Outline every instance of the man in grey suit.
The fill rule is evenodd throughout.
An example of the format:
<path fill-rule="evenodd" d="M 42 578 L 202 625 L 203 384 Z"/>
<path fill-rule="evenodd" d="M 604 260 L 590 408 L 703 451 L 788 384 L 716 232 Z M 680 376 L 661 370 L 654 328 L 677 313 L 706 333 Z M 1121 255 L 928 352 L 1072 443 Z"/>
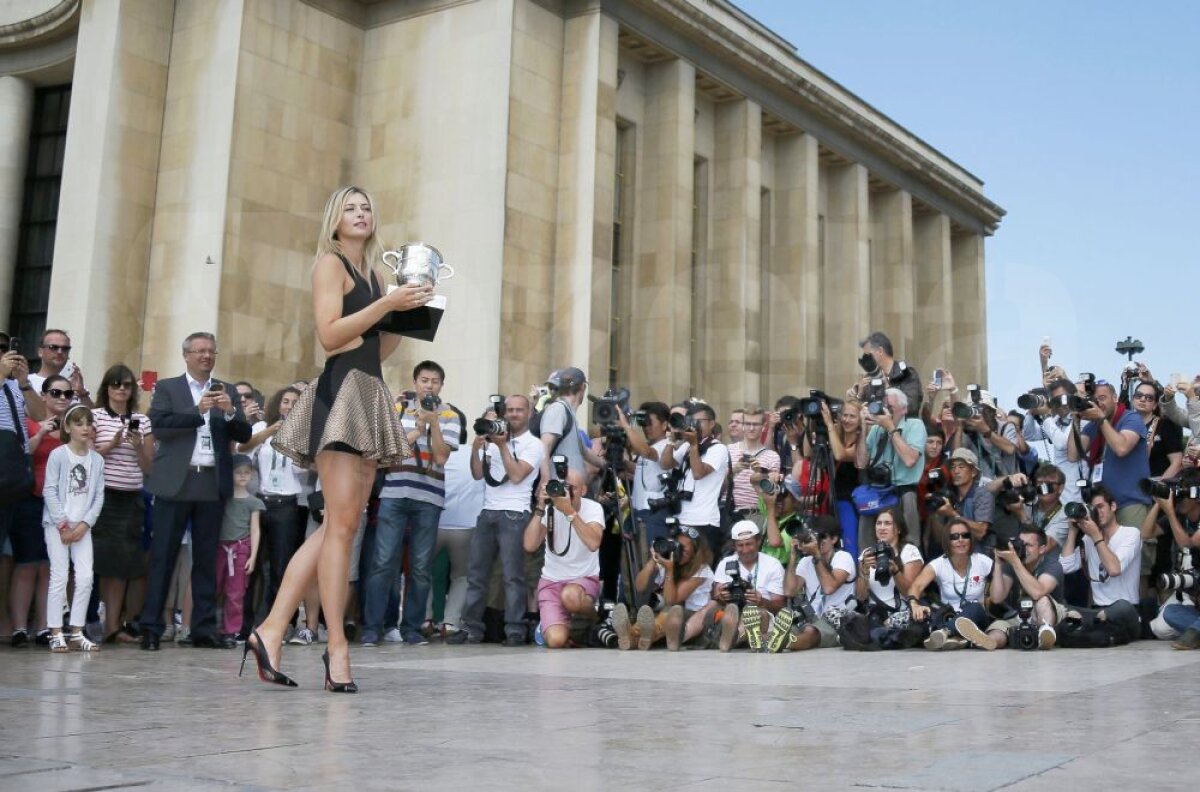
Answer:
<path fill-rule="evenodd" d="M 141 649 L 157 651 L 164 628 L 164 603 L 185 529 L 191 525 L 193 611 L 191 625 L 191 644 L 196 647 L 233 648 L 234 640 L 217 634 L 215 607 L 217 550 L 225 500 L 233 493 L 231 441 L 246 442 L 253 432 L 240 410 L 235 386 L 211 378 L 217 355 L 216 338 L 210 333 L 191 333 L 182 344 L 186 374 L 158 381 L 149 412 L 156 445 L 153 467 L 146 486 L 155 497 L 150 568 L 145 605 L 140 620 L 142 630 Z"/>

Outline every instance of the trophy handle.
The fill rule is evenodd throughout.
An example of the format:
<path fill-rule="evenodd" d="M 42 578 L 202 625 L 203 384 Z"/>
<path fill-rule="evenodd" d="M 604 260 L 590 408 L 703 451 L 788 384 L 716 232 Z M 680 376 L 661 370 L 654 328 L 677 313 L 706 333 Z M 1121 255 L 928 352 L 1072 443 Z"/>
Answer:
<path fill-rule="evenodd" d="M 454 268 L 449 264 L 443 262 L 443 263 L 439 265 L 438 274 L 438 281 L 451 279 L 455 273 Z"/>
<path fill-rule="evenodd" d="M 401 257 L 396 251 L 386 251 L 382 254 L 382 258 L 385 264 L 396 274 L 398 274 L 399 269 L 398 265 Z M 397 264 L 395 266 L 390 262 L 389 257 L 396 260 Z"/>

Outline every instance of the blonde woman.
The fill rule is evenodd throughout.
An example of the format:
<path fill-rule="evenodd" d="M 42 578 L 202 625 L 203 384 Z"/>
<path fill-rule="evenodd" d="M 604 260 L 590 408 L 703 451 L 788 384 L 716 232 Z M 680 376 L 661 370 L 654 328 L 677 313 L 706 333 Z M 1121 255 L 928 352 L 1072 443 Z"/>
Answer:
<path fill-rule="evenodd" d="M 381 376 L 381 362 L 396 350 L 400 337 L 379 332 L 377 325 L 392 311 L 407 311 L 424 305 L 433 297 L 432 287 L 407 285 L 385 294 L 373 267 L 382 257 L 373 202 L 367 191 L 349 185 L 334 192 L 326 205 L 312 278 L 313 303 L 317 338 L 328 357 L 319 380 L 307 388 L 274 437 L 272 447 L 302 466 L 316 466 L 325 500 L 324 521 L 290 560 L 271 612 L 246 643 L 246 652 L 253 652 L 263 681 L 294 687 L 296 683 L 277 670 L 284 637 L 291 617 L 315 576 L 328 628 L 328 649 L 324 656 L 326 691 L 357 693 L 350 671 L 349 648 L 343 627 L 351 548 L 377 469 L 397 464 L 410 453 L 393 400 Z"/>

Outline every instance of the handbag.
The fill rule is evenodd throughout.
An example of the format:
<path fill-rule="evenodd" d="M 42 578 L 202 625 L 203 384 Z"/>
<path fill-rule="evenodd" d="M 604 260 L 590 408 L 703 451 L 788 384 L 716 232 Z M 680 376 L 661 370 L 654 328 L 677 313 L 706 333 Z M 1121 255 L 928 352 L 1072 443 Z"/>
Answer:
<path fill-rule="evenodd" d="M 5 395 L 15 431 L 0 430 L 0 505 L 10 505 L 27 497 L 33 492 L 34 478 L 31 460 L 25 449 L 23 429 L 12 393 L 5 382 L 0 382 L 0 388 Z"/>
<path fill-rule="evenodd" d="M 889 464 L 879 463 L 888 442 L 886 438 L 880 441 L 878 448 L 867 469 L 868 479 L 874 479 L 858 486 L 851 492 L 851 500 L 860 516 L 874 516 L 885 510 L 896 506 L 901 502 L 892 483 L 892 469 Z"/>

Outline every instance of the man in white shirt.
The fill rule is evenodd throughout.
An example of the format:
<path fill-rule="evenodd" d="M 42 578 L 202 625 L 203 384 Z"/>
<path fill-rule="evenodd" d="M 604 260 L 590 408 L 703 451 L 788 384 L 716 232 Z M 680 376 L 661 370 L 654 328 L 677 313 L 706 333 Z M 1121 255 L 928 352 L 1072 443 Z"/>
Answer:
<path fill-rule="evenodd" d="M 603 508 L 598 502 L 581 497 L 587 486 L 583 475 L 571 469 L 568 474 L 564 490 L 553 491 L 553 487 L 562 487 L 565 482 L 555 479 L 541 487 L 542 502 L 535 510 L 525 529 L 523 550 L 532 554 L 545 542 L 545 560 L 537 591 L 542 634 L 547 648 L 563 648 L 568 645 L 571 615 L 594 616 L 596 600 L 600 590 L 600 572 L 599 549 L 605 524 Z"/>
<path fill-rule="evenodd" d="M 784 569 L 778 560 L 762 552 L 760 531 L 756 523 L 743 519 L 732 526 L 731 533 L 735 552 L 719 561 L 714 574 L 713 598 L 721 609 L 719 648 L 721 652 L 729 652 L 735 644 L 746 638 L 747 629 L 762 631 L 762 611 L 777 613 L 784 603 Z M 747 617 L 756 622 L 748 626 L 741 617 L 740 608 L 745 608 Z"/>
<path fill-rule="evenodd" d="M 526 644 L 527 632 L 524 620 L 525 602 L 525 555 L 523 545 L 523 534 L 530 515 L 532 490 L 543 455 L 542 442 L 527 430 L 531 406 L 528 397 L 518 394 L 507 397 L 505 406 L 506 434 L 476 436 L 472 446 L 471 473 L 475 480 L 483 479 L 487 485 L 482 509 L 472 535 L 468 568 L 468 586 L 460 630 L 447 638 L 447 644 L 482 643 L 484 628 L 482 619 L 488 591 L 488 583 L 494 559 L 499 554 L 503 571 L 505 599 L 505 646 L 518 646 Z M 489 411 L 484 417 L 493 420 L 495 415 Z"/>
<path fill-rule="evenodd" d="M 699 403 L 692 406 L 688 411 L 689 425 L 679 433 L 681 443 L 672 435 L 666 451 L 673 456 L 673 465 L 683 469 L 685 474 L 680 490 L 682 505 L 677 518 L 680 525 L 695 527 L 705 535 L 715 556 L 720 555 L 726 540 L 720 528 L 720 496 L 730 465 L 729 450 L 713 434 L 716 426 L 715 411 L 707 404 Z"/>
<path fill-rule="evenodd" d="M 1102 485 L 1096 485 L 1090 494 L 1088 514 L 1070 520 L 1067 538 L 1062 549 L 1061 560 L 1064 572 L 1069 573 L 1081 567 L 1085 568 L 1090 582 L 1094 609 L 1075 608 L 1068 619 L 1076 612 L 1087 625 L 1096 620 L 1104 620 L 1120 626 L 1129 641 L 1137 640 L 1142 632 L 1136 604 L 1139 600 L 1139 584 L 1142 540 L 1139 528 L 1119 525 L 1116 518 L 1117 507 L 1113 495 Z M 1079 558 L 1081 550 L 1087 558 Z"/>

